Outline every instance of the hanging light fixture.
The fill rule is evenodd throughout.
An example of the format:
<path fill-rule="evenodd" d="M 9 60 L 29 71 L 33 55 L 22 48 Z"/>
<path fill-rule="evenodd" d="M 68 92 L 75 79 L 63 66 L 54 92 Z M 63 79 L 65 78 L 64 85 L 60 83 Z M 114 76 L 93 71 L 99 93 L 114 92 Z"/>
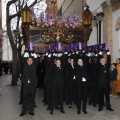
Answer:
<path fill-rule="evenodd" d="M 90 27 L 92 24 L 92 15 L 93 17 L 91 10 L 90 12 L 89 7 L 90 6 L 86 5 L 87 6 L 85 10 L 83 12 L 83 16 L 82 14 L 83 20 L 83 25 L 86 27 Z"/>
<path fill-rule="evenodd" d="M 30 25 L 32 21 L 32 16 L 31 18 L 32 13 L 31 9 L 27 6 L 27 3 L 26 5 L 22 10 L 22 24 L 25 25 Z"/>

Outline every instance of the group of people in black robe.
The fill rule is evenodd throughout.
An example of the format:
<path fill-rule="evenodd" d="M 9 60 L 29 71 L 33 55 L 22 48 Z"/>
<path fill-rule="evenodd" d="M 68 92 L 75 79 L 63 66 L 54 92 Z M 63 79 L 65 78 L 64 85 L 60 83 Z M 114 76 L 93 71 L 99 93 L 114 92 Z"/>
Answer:
<path fill-rule="evenodd" d="M 12 73 L 12 61 L 4 61 L 0 60 L 0 76 L 4 74 L 2 73 L 9 74 L 7 73 Z"/>
<path fill-rule="evenodd" d="M 34 115 L 35 94 L 36 90 L 35 91 L 35 86 L 37 83 L 37 75 L 38 77 L 38 86 L 41 87 L 45 88 L 44 95 L 44 99 L 43 101 L 45 105 L 48 105 L 46 110 L 50 110 L 50 113 L 52 116 L 54 109 L 60 110 L 61 113 L 65 113 L 64 107 L 64 103 L 70 107 L 68 108 L 72 108 L 73 101 L 77 106 L 77 114 L 81 114 L 81 110 L 82 111 L 86 114 L 87 114 L 87 103 L 94 106 L 98 105 L 98 111 L 102 111 L 104 106 L 106 106 L 106 109 L 110 111 L 115 111 L 111 108 L 110 101 L 110 65 L 111 59 L 109 50 L 105 51 L 101 50 L 99 51 L 95 49 L 96 50 L 90 51 L 92 50 L 87 50 L 73 51 L 69 53 L 67 52 L 57 52 L 47 53 L 42 55 L 37 58 L 36 55 L 33 53 L 29 53 L 32 55 L 30 55 L 26 52 L 23 56 L 24 60 L 26 60 L 22 63 L 26 63 L 23 68 L 22 76 L 23 96 L 23 109 L 20 115 L 21 116 L 22 116 L 27 113 L 27 109 L 31 115 Z M 39 58 L 43 58 L 39 61 L 39 64 L 38 61 Z M 29 56 L 34 56 L 35 56 L 35 58 L 31 57 Z M 106 58 L 105 57 L 105 56 L 103 56 L 105 52 Z M 29 60 L 33 62 L 29 63 Z M 42 79 L 42 82 L 39 80 Z M 36 62 L 37 59 L 37 64 Z"/>

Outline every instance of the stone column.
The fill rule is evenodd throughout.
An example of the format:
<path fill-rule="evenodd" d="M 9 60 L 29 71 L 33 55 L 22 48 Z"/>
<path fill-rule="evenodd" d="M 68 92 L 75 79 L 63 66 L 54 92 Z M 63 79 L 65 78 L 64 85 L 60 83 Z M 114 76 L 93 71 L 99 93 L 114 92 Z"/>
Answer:
<path fill-rule="evenodd" d="M 107 4 L 107 2 L 103 2 L 105 3 L 102 3 L 102 6 L 104 14 L 105 14 L 103 22 L 103 43 L 108 43 L 109 47 L 109 49 L 111 53 L 112 59 L 113 57 L 112 53 L 113 55 L 113 41 L 112 26 L 112 5 L 111 4 Z"/>

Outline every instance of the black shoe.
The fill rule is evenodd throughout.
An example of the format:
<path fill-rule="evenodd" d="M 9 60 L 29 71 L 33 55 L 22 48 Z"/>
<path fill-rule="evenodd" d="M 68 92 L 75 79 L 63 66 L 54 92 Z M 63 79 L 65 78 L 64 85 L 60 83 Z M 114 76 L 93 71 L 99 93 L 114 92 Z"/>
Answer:
<path fill-rule="evenodd" d="M 53 110 L 50 110 L 50 114 L 53 115 Z"/>
<path fill-rule="evenodd" d="M 72 105 L 69 105 L 69 108 L 72 108 Z"/>
<path fill-rule="evenodd" d="M 103 106 L 105 106 L 105 103 L 103 103 Z"/>
<path fill-rule="evenodd" d="M 65 113 L 65 111 L 64 110 L 60 110 L 61 113 Z"/>
<path fill-rule="evenodd" d="M 23 102 L 20 101 L 18 104 L 21 105 Z"/>
<path fill-rule="evenodd" d="M 48 105 L 48 103 L 44 103 L 44 105 Z"/>
<path fill-rule="evenodd" d="M 93 104 L 93 107 L 96 107 L 96 104 Z"/>
<path fill-rule="evenodd" d="M 35 115 L 34 112 L 29 112 L 30 115 L 34 116 Z"/>
<path fill-rule="evenodd" d="M 111 108 L 107 108 L 107 110 L 111 111 L 115 111 Z"/>
<path fill-rule="evenodd" d="M 34 107 L 37 107 L 36 103 L 35 105 L 34 103 Z"/>
<path fill-rule="evenodd" d="M 87 111 L 85 110 L 83 110 L 84 114 L 87 114 Z"/>
<path fill-rule="evenodd" d="M 89 101 L 88 105 L 92 105 L 92 102 Z"/>
<path fill-rule="evenodd" d="M 102 111 L 104 109 L 101 107 L 99 107 L 98 111 Z"/>
<path fill-rule="evenodd" d="M 81 114 L 81 112 L 79 111 L 77 111 L 77 114 Z"/>
<path fill-rule="evenodd" d="M 48 106 L 46 110 L 50 110 L 50 108 Z"/>
<path fill-rule="evenodd" d="M 23 116 L 27 113 L 22 113 L 18 116 Z"/>
<path fill-rule="evenodd" d="M 57 105 L 55 108 L 55 109 L 59 110 L 60 109 Z"/>
<path fill-rule="evenodd" d="M 68 105 L 68 102 L 66 102 L 65 105 Z"/>
<path fill-rule="evenodd" d="M 45 100 L 43 99 L 42 103 L 45 103 Z"/>

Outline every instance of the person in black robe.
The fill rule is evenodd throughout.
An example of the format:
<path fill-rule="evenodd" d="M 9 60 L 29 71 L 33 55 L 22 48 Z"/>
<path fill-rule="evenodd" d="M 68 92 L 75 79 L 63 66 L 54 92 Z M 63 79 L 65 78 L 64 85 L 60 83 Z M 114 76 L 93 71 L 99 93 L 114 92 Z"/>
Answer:
<path fill-rule="evenodd" d="M 68 98 L 69 108 L 73 107 L 72 106 L 72 102 L 75 95 L 75 71 L 74 60 L 72 57 L 70 60 L 70 64 L 68 64 L 68 77 L 69 75 L 68 80 Z"/>
<path fill-rule="evenodd" d="M 50 110 L 50 102 L 51 98 L 50 100 L 51 96 L 51 82 L 52 80 L 51 75 L 52 73 L 51 72 L 53 64 L 53 62 L 51 58 L 51 57 L 52 56 L 48 57 L 48 60 L 46 65 L 46 69 L 45 82 L 45 96 L 44 94 L 45 100 L 45 105 L 48 105 L 47 110 Z"/>
<path fill-rule="evenodd" d="M 52 68 L 51 71 L 52 69 L 52 77 L 51 92 L 51 105 L 50 109 L 51 107 L 50 114 L 53 114 L 54 107 L 56 104 L 57 101 L 58 103 L 58 99 L 57 99 L 59 95 L 60 108 L 60 112 L 63 113 L 65 113 L 63 106 L 63 94 L 64 80 L 64 70 L 61 64 L 61 60 L 57 58 L 55 62 L 55 64 Z"/>
<path fill-rule="evenodd" d="M 99 62 L 98 58 L 98 54 L 94 54 L 96 55 L 92 56 L 91 61 L 91 65 L 89 73 L 91 82 L 91 91 L 90 89 L 91 93 L 89 97 L 89 103 L 90 105 L 90 101 L 91 103 L 95 108 L 98 103 L 98 87 L 97 83 L 98 77 L 98 62 Z M 103 101 L 104 103 L 104 100 Z"/>
<path fill-rule="evenodd" d="M 87 99 L 88 85 L 88 79 L 89 79 L 87 71 L 85 65 L 84 66 L 82 58 L 79 58 L 78 61 L 78 63 L 75 68 L 76 83 L 77 95 L 77 111 L 78 109 L 77 114 L 80 114 L 81 112 L 81 102 L 83 102 L 82 107 L 84 114 L 87 114 L 86 107 L 87 103 Z"/>
<path fill-rule="evenodd" d="M 107 62 L 106 59 L 102 56 L 102 52 L 101 51 L 100 58 L 100 63 L 98 65 L 98 85 L 99 99 L 99 107 L 98 111 L 102 111 L 103 109 L 103 97 L 105 94 L 106 105 L 106 109 L 110 111 L 115 111 L 111 108 L 110 101 L 110 95 L 109 97 L 110 93 L 110 72 L 109 74 L 110 68 L 110 63 L 111 59 L 110 54 L 111 53 L 107 52 Z"/>
<path fill-rule="evenodd" d="M 2 67 L 3 69 L 2 61 L 0 59 L 0 77 L 2 74 Z"/>
<path fill-rule="evenodd" d="M 34 58 L 29 56 L 26 60 L 26 58 L 23 58 L 23 62 L 21 63 L 25 64 L 23 66 L 23 70 L 22 74 L 21 81 L 23 85 L 23 104 L 22 111 L 20 115 L 21 116 L 25 115 L 28 109 L 30 115 L 34 115 L 34 106 L 35 94 L 37 81 L 37 77 L 36 73 L 37 74 L 36 72 L 38 63 L 37 55 L 36 54 L 32 54 L 34 55 Z M 24 57 L 28 56 L 28 53 L 25 53 Z"/>
<path fill-rule="evenodd" d="M 9 74 L 8 73 L 9 66 L 7 61 L 5 61 L 4 66 L 4 67 L 5 74 Z"/>
<path fill-rule="evenodd" d="M 43 65 L 41 57 L 40 59 L 37 70 L 38 82 L 37 87 L 41 89 L 44 85 L 42 84 L 44 84 L 43 81 Z"/>

